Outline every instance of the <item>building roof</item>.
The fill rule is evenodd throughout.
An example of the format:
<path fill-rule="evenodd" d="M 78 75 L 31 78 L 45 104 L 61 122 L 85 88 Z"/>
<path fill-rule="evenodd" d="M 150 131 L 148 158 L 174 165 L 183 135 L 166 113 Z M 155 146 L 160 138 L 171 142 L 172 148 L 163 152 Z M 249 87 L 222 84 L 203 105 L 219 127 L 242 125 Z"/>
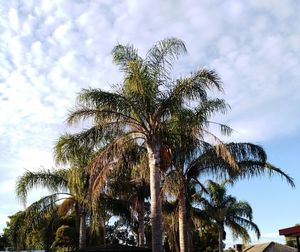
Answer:
<path fill-rule="evenodd" d="M 259 244 L 255 245 L 251 245 L 245 248 L 244 251 L 245 252 L 297 252 L 297 249 L 284 245 L 277 243 L 273 242 L 270 242 L 268 243 Z"/>
<path fill-rule="evenodd" d="M 299 225 L 297 226 L 291 227 L 283 229 L 281 229 L 279 230 L 279 234 L 282 235 L 289 237 L 300 237 L 300 227 Z"/>

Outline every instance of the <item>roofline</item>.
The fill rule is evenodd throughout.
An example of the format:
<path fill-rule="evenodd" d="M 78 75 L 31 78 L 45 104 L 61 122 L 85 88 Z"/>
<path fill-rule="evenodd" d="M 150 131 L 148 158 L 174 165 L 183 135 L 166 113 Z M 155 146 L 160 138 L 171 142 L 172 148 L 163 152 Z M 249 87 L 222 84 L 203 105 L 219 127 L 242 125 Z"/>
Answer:
<path fill-rule="evenodd" d="M 300 226 L 296 226 L 292 227 L 281 229 L 279 231 L 279 235 L 289 236 L 300 237 Z"/>

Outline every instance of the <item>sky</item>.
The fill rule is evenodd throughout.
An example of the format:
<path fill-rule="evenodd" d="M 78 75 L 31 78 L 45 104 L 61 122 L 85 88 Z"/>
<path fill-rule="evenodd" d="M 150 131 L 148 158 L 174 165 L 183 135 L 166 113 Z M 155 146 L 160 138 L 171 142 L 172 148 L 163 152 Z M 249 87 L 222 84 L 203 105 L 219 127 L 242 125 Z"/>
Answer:
<path fill-rule="evenodd" d="M 297 186 L 294 190 L 278 177 L 267 177 L 238 182 L 229 192 L 241 200 L 247 200 L 252 206 L 254 213 L 254 221 L 260 228 L 262 236 L 259 242 L 274 240 L 283 242 L 283 238 L 278 236 L 278 229 L 291 226 L 300 222 L 300 188 L 299 152 L 300 148 L 300 56 L 300 4 L 294 0 L 225 0 L 97 0 L 65 0 L 21 1 L 0 1 L 0 182 L 0 230 L 5 227 L 8 216 L 23 208 L 14 195 L 16 178 L 26 171 L 53 167 L 52 150 L 55 140 L 64 132 L 71 130 L 64 124 L 68 112 L 75 104 L 76 95 L 82 88 L 93 87 L 109 90 L 111 84 L 121 83 L 121 74 L 112 62 L 111 51 L 116 44 L 133 44 L 143 56 L 156 41 L 169 37 L 177 37 L 184 41 L 189 52 L 174 65 L 174 76 L 182 76 L 203 67 L 216 70 L 224 83 L 225 94 L 221 95 L 232 107 L 225 116 L 219 116 L 218 120 L 231 126 L 235 131 L 232 137 L 225 141 L 249 141 L 261 145 L 266 149 L 270 162 L 284 170 L 294 178 Z M 30 202 L 38 198 L 43 192 L 41 188 L 31 193 Z M 228 244 L 235 243 L 228 237 Z"/>

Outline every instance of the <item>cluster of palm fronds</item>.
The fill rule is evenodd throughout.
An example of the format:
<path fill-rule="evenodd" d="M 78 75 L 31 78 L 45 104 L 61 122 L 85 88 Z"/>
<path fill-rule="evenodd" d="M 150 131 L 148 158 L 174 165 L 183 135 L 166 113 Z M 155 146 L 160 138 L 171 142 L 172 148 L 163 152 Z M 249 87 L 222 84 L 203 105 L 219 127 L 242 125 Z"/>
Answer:
<path fill-rule="evenodd" d="M 27 172 L 17 181 L 17 195 L 25 201 L 29 189 L 39 184 L 56 193 L 48 198 L 42 199 L 36 210 L 40 212 L 58 200 L 65 200 L 58 207 L 60 213 L 64 215 L 75 213 L 78 218 L 79 248 L 83 249 L 87 243 L 87 228 L 90 232 L 88 238 L 92 242 L 93 232 L 102 233 L 101 243 L 105 241 L 105 232 L 108 219 L 112 216 L 119 216 L 118 226 L 130 227 L 130 235 L 136 234 L 136 244 L 143 247 L 146 243 L 156 252 L 164 250 L 175 251 L 192 251 L 209 226 L 216 231 L 219 241 L 219 250 L 223 251 L 224 226 L 228 225 L 233 231 L 234 235 L 249 239 L 248 230 L 252 228 L 259 236 L 259 230 L 252 220 L 252 209 L 246 202 L 239 202 L 233 197 L 226 195 L 225 187 L 214 182 L 205 185 L 203 178 L 228 180 L 231 184 L 242 178 L 248 178 L 259 175 L 277 173 L 281 175 L 293 186 L 293 181 L 288 175 L 267 162 L 266 154 L 261 147 L 250 143 L 223 143 L 210 129 L 211 125 L 218 126 L 219 133 L 230 135 L 231 127 L 210 120 L 217 113 L 225 113 L 228 107 L 223 99 L 209 97 L 213 91 L 222 91 L 222 83 L 215 71 L 203 69 L 193 72 L 190 76 L 177 79 L 172 78 L 172 62 L 187 51 L 184 44 L 180 39 L 171 38 L 157 42 L 148 52 L 144 58 L 138 55 L 138 51 L 131 46 L 117 45 L 113 51 L 113 59 L 124 75 L 123 83 L 110 92 L 99 89 L 83 89 L 80 93 L 75 107 L 70 113 L 67 120 L 68 124 L 76 125 L 81 121 L 86 122 L 90 127 L 75 134 L 65 134 L 57 141 L 54 152 L 57 163 L 65 165 L 70 168 L 36 172 Z M 67 198 L 57 196 L 57 192 L 66 193 Z"/>

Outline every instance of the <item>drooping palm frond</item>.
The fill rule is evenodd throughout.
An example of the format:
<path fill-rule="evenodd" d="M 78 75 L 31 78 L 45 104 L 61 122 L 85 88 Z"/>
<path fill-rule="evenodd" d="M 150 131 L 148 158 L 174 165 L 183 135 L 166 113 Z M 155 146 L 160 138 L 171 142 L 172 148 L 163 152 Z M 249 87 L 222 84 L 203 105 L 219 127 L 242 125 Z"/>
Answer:
<path fill-rule="evenodd" d="M 209 119 L 211 116 L 218 112 L 222 113 L 222 114 L 226 113 L 229 108 L 230 108 L 228 104 L 222 99 L 217 98 L 213 99 L 210 98 L 206 100 L 201 102 L 198 106 L 195 107 L 195 122 L 205 122 L 207 121 L 210 123 L 212 123 Z"/>
<path fill-rule="evenodd" d="M 128 45 L 124 46 L 125 45 L 117 44 L 119 45 L 115 46 L 112 52 L 113 58 L 114 63 L 118 65 L 120 68 L 120 70 L 126 72 L 128 66 L 128 62 L 131 62 L 140 60 L 140 58 L 138 55 L 138 50 L 133 47 L 132 45 Z"/>
<path fill-rule="evenodd" d="M 178 216 L 176 213 L 178 209 L 178 201 L 163 201 L 162 208 L 163 224 L 166 235 L 168 239 L 168 242 L 173 252 L 174 251 L 179 251 L 178 230 Z"/>
<path fill-rule="evenodd" d="M 285 172 L 279 168 L 278 168 L 267 162 L 262 162 L 254 160 L 247 160 L 239 162 L 240 170 L 238 174 L 232 178 L 233 181 L 245 178 L 249 178 L 266 175 L 270 177 L 275 176 L 273 175 L 278 175 L 288 183 L 291 187 L 295 187 L 294 179 L 291 177 Z"/>
<path fill-rule="evenodd" d="M 96 147 L 100 145 L 101 141 L 102 141 L 103 133 L 100 127 L 94 126 L 89 129 L 79 133 L 75 134 L 64 134 L 59 138 L 55 144 L 54 149 L 54 156 L 56 163 L 68 164 L 70 161 L 75 160 L 79 161 L 82 163 L 86 164 L 93 151 Z"/>
<path fill-rule="evenodd" d="M 98 128 L 100 131 L 101 129 L 103 133 L 107 131 L 107 126 L 109 127 L 114 126 L 116 130 L 120 128 L 120 126 L 115 122 L 119 122 L 122 126 L 122 122 L 126 122 L 131 124 L 134 125 L 139 125 L 139 122 L 135 119 L 129 115 L 124 113 L 107 109 L 103 108 L 90 108 L 82 105 L 78 105 L 69 115 L 68 120 L 68 124 L 72 125 L 77 123 L 82 120 L 83 121 L 91 119 L 93 119 L 95 124 Z"/>
<path fill-rule="evenodd" d="M 128 111 L 129 102 L 123 94 L 116 93 L 100 90 L 102 89 L 87 88 L 89 89 L 82 89 L 78 96 L 77 101 L 78 104 L 91 108 L 100 108 L 109 110 L 114 111 L 122 112 L 125 114 L 129 114 L 125 112 Z"/>
<path fill-rule="evenodd" d="M 157 42 L 148 52 L 145 60 L 151 74 L 152 78 L 156 80 L 160 85 L 164 81 L 170 80 L 170 74 L 173 68 L 172 62 L 176 59 L 181 55 L 187 52 L 184 42 L 182 40 L 175 38 L 168 38 Z"/>
<path fill-rule="evenodd" d="M 244 217 L 252 221 L 253 217 L 253 213 L 252 209 L 250 205 L 247 201 L 237 201 L 235 200 L 234 204 L 231 204 L 227 210 L 228 215 L 233 217 L 234 219 L 234 216 Z"/>
<path fill-rule="evenodd" d="M 236 217 L 232 219 L 234 220 L 229 219 L 226 221 L 226 225 L 232 230 L 232 235 L 233 233 L 234 238 L 242 237 L 243 241 L 246 242 L 250 242 L 251 240 L 247 230 L 255 231 L 254 232 L 259 240 L 261 235 L 260 231 L 258 227 L 254 222 L 244 218 Z"/>
<path fill-rule="evenodd" d="M 201 203 L 206 215 L 224 230 L 224 225 L 229 227 L 232 231 L 235 238 L 242 237 L 245 241 L 249 241 L 250 237 L 248 231 L 251 230 L 255 232 L 258 238 L 260 237 L 260 232 L 258 227 L 252 220 L 252 209 L 248 202 L 244 201 L 237 201 L 235 197 L 227 194 L 226 183 L 219 184 L 209 180 L 207 188 L 208 194 L 202 199 Z"/>
<path fill-rule="evenodd" d="M 138 106 L 139 102 L 135 102 L 132 104 L 127 98 L 120 103 L 115 104 L 114 100 L 112 101 L 110 106 L 106 105 L 99 105 L 99 106 L 84 104 L 89 102 L 88 101 L 84 101 L 78 104 L 70 113 L 67 119 L 67 123 L 70 125 L 73 125 L 81 121 L 87 121 L 92 119 L 94 125 L 98 131 L 102 133 L 104 138 L 114 132 L 118 132 L 125 129 L 125 125 L 129 125 L 134 128 L 141 130 L 146 128 L 144 116 L 139 118 L 139 112 L 142 116 L 141 110 L 142 108 Z M 83 95 L 89 97 L 89 90 L 83 90 Z M 102 90 L 90 90 L 92 94 L 96 92 L 102 93 Z"/>
<path fill-rule="evenodd" d="M 27 195 L 30 190 L 38 186 L 44 187 L 53 192 L 63 191 L 67 192 L 67 187 L 68 179 L 67 181 L 68 171 L 64 169 L 59 169 L 51 171 L 49 170 L 45 170 L 41 169 L 40 171 L 34 172 L 27 171 L 21 176 L 17 179 L 16 186 L 16 194 L 23 204 L 26 204 Z"/>
<path fill-rule="evenodd" d="M 177 170 L 172 170 L 174 171 L 169 172 L 167 176 L 165 176 L 163 183 L 162 189 L 162 193 L 163 195 L 167 195 L 169 194 L 176 197 L 178 196 L 179 192 L 183 185 L 185 185 L 184 181 L 184 177 L 183 177 L 181 172 Z"/>
<path fill-rule="evenodd" d="M 189 101 L 193 101 L 197 99 L 197 101 L 206 102 L 208 99 L 208 91 L 214 89 L 218 89 L 216 90 L 222 91 L 222 83 L 218 75 L 214 71 L 205 69 L 202 69 L 192 74 L 190 77 L 178 79 L 175 85 L 169 92 L 168 98 L 164 102 L 162 108 L 166 108 L 174 105 L 174 110 Z"/>
<path fill-rule="evenodd" d="M 50 195 L 43 197 L 29 206 L 23 211 L 19 212 L 19 214 L 15 215 L 16 219 L 14 225 L 11 229 L 16 235 L 15 240 L 16 242 L 20 242 L 25 237 L 32 232 L 36 230 L 41 230 L 41 226 L 44 225 L 45 221 L 47 217 L 53 215 L 53 213 L 57 211 L 57 202 L 64 199 L 65 197 L 69 197 L 71 195 L 67 194 L 54 193 Z"/>
<path fill-rule="evenodd" d="M 215 174 L 217 179 L 230 179 L 234 181 L 239 179 L 250 178 L 257 176 L 267 175 L 271 176 L 275 175 L 279 175 L 283 178 L 293 187 L 294 185 L 293 179 L 280 169 L 273 166 L 267 162 L 267 156 L 264 150 L 261 146 L 250 143 L 230 143 L 225 145 L 226 150 L 230 152 L 234 159 L 235 159 L 239 169 L 232 169 L 232 166 L 223 158 L 217 154 L 215 148 L 210 148 L 208 149 L 191 163 L 186 172 L 187 176 L 190 178 L 195 178 L 201 175 L 211 175 Z"/>
<path fill-rule="evenodd" d="M 110 143 L 102 149 L 96 154 L 94 159 L 91 163 L 90 168 L 90 186 L 91 184 L 90 192 L 92 196 L 92 199 L 96 200 L 99 195 L 106 184 L 106 180 L 114 166 L 118 161 L 119 157 L 126 154 L 126 150 L 127 152 L 129 146 L 128 143 L 133 139 L 144 138 L 140 135 L 132 132 L 117 138 Z"/>
<path fill-rule="evenodd" d="M 30 218 L 32 222 L 33 220 L 34 222 L 35 217 L 42 215 L 47 212 L 57 208 L 57 203 L 62 200 L 69 199 L 70 199 L 71 195 L 68 193 L 55 193 L 43 197 L 26 208 L 26 216 Z"/>
<path fill-rule="evenodd" d="M 250 242 L 251 242 L 251 238 L 247 229 L 241 225 L 233 221 L 228 221 L 227 224 L 230 229 L 234 239 L 242 238 L 243 242 L 247 243 Z"/>
<path fill-rule="evenodd" d="M 123 194 L 130 200 L 133 198 L 139 197 L 140 194 L 145 195 L 147 190 L 145 188 L 149 183 L 149 172 L 147 156 L 145 147 L 134 142 L 126 142 L 127 147 L 125 152 L 119 155 L 118 159 L 113 163 L 113 169 L 109 178 L 107 182 L 108 184 L 108 193 L 115 197 L 122 198 Z"/>
<path fill-rule="evenodd" d="M 63 202 L 59 205 L 58 210 L 58 214 L 62 216 L 67 214 L 69 212 L 74 208 L 76 202 L 73 197 L 70 196 L 69 198 L 63 200 Z"/>
<path fill-rule="evenodd" d="M 89 200 L 89 175 L 87 170 L 87 166 L 84 166 L 80 167 L 71 167 L 69 171 L 68 187 L 74 198 L 78 204 L 83 205 L 90 203 Z"/>

